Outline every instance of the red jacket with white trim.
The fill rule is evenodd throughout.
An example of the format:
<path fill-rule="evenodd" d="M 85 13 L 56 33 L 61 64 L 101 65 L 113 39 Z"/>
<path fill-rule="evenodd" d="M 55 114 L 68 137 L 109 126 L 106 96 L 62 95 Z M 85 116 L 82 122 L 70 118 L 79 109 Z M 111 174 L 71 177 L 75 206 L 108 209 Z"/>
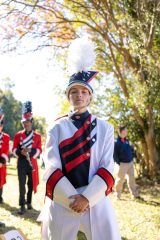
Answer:
<path fill-rule="evenodd" d="M 30 156 L 34 171 L 32 171 L 33 189 L 35 193 L 37 191 L 37 187 L 39 183 L 39 180 L 38 167 L 36 159 L 38 158 L 42 151 L 41 140 L 41 135 L 38 133 L 34 131 L 33 130 L 33 135 L 32 139 L 30 139 L 32 142 L 32 146 L 30 154 Z M 21 154 L 22 147 L 21 145 L 24 140 L 27 139 L 27 136 L 24 130 L 22 130 L 15 134 L 14 139 L 13 148 L 12 150 L 14 155 L 17 156 L 19 161 L 22 161 L 27 158 Z"/>

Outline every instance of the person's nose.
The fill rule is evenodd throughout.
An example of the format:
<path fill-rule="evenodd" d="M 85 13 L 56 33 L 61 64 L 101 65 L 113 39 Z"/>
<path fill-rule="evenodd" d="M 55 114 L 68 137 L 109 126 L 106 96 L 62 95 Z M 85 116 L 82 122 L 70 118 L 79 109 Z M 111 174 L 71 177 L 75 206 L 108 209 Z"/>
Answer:
<path fill-rule="evenodd" d="M 77 95 L 80 99 L 82 96 L 82 95 L 81 91 L 80 92 L 79 90 Z"/>

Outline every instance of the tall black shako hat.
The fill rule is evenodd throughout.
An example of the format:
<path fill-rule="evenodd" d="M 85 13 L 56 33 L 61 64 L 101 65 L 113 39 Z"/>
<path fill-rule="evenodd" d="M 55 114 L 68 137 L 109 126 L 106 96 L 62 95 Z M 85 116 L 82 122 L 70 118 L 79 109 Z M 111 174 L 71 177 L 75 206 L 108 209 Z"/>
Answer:
<path fill-rule="evenodd" d="M 68 99 L 69 97 L 69 92 L 72 87 L 78 85 L 83 86 L 88 89 L 91 95 L 93 94 L 93 88 L 91 82 L 91 80 L 99 73 L 96 71 L 91 71 L 90 69 L 94 63 L 96 56 L 94 49 L 95 51 L 95 46 L 91 40 L 90 41 L 87 37 L 84 37 L 73 40 L 69 48 L 68 57 L 69 67 L 69 71 L 74 74 L 70 77 L 68 85 L 66 89 L 66 95 Z"/>
<path fill-rule="evenodd" d="M 23 103 L 22 108 L 22 117 L 21 122 L 30 121 L 33 119 L 32 108 L 32 102 L 31 101 L 27 101 Z"/>
<path fill-rule="evenodd" d="M 2 107 L 0 107 L 0 125 L 3 125 L 3 121 L 4 115 Z"/>

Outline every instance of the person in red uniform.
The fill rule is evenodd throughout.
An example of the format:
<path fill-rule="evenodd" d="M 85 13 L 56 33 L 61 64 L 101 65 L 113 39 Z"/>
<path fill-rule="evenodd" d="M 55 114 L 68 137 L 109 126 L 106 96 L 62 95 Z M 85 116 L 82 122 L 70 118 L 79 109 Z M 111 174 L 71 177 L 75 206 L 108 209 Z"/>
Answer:
<path fill-rule="evenodd" d="M 18 158 L 17 166 L 18 170 L 19 190 L 19 202 L 20 208 L 18 212 L 20 215 L 24 214 L 26 210 L 25 208 L 25 204 L 27 204 L 27 206 L 28 210 L 33 208 L 32 207 L 32 192 L 36 193 L 37 191 L 37 187 L 39 183 L 39 178 L 37 161 L 37 157 L 41 154 L 42 150 L 41 145 L 41 135 L 33 130 L 32 104 L 29 100 L 23 104 L 22 111 L 22 118 L 21 122 L 24 129 L 15 134 L 14 139 L 13 148 L 13 152 Z M 28 185 L 27 199 L 25 199 L 25 192 L 26 179 L 28 178 L 27 186 Z"/>
<path fill-rule="evenodd" d="M 7 175 L 6 168 L 6 162 L 8 161 L 9 147 L 10 136 L 7 134 L 3 132 L 2 133 L 3 127 L 3 119 L 4 117 L 2 108 L 0 108 L 0 204 L 4 203 L 3 202 L 3 198 L 2 196 L 3 190 L 3 186 L 6 182 L 6 173 Z"/>

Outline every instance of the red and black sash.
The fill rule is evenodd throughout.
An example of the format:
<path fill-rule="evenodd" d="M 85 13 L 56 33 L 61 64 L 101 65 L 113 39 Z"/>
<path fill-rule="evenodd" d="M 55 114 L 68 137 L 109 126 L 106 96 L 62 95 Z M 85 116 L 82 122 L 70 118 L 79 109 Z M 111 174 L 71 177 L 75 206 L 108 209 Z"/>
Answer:
<path fill-rule="evenodd" d="M 89 115 L 89 116 L 86 120 L 81 128 L 77 130 L 73 136 L 71 138 L 63 140 L 59 145 L 59 149 L 62 163 L 62 171 L 64 174 L 73 185 L 76 188 L 88 185 L 89 168 L 90 164 L 90 159 L 91 149 L 94 144 L 96 141 L 96 133 L 93 137 L 92 135 L 91 137 L 93 129 L 97 126 L 97 122 L 95 118 L 91 123 L 91 115 Z"/>
<path fill-rule="evenodd" d="M 32 130 L 26 137 L 24 140 L 21 136 L 21 140 L 20 144 L 21 148 L 32 148 L 33 139 L 34 135 L 34 133 Z"/>

